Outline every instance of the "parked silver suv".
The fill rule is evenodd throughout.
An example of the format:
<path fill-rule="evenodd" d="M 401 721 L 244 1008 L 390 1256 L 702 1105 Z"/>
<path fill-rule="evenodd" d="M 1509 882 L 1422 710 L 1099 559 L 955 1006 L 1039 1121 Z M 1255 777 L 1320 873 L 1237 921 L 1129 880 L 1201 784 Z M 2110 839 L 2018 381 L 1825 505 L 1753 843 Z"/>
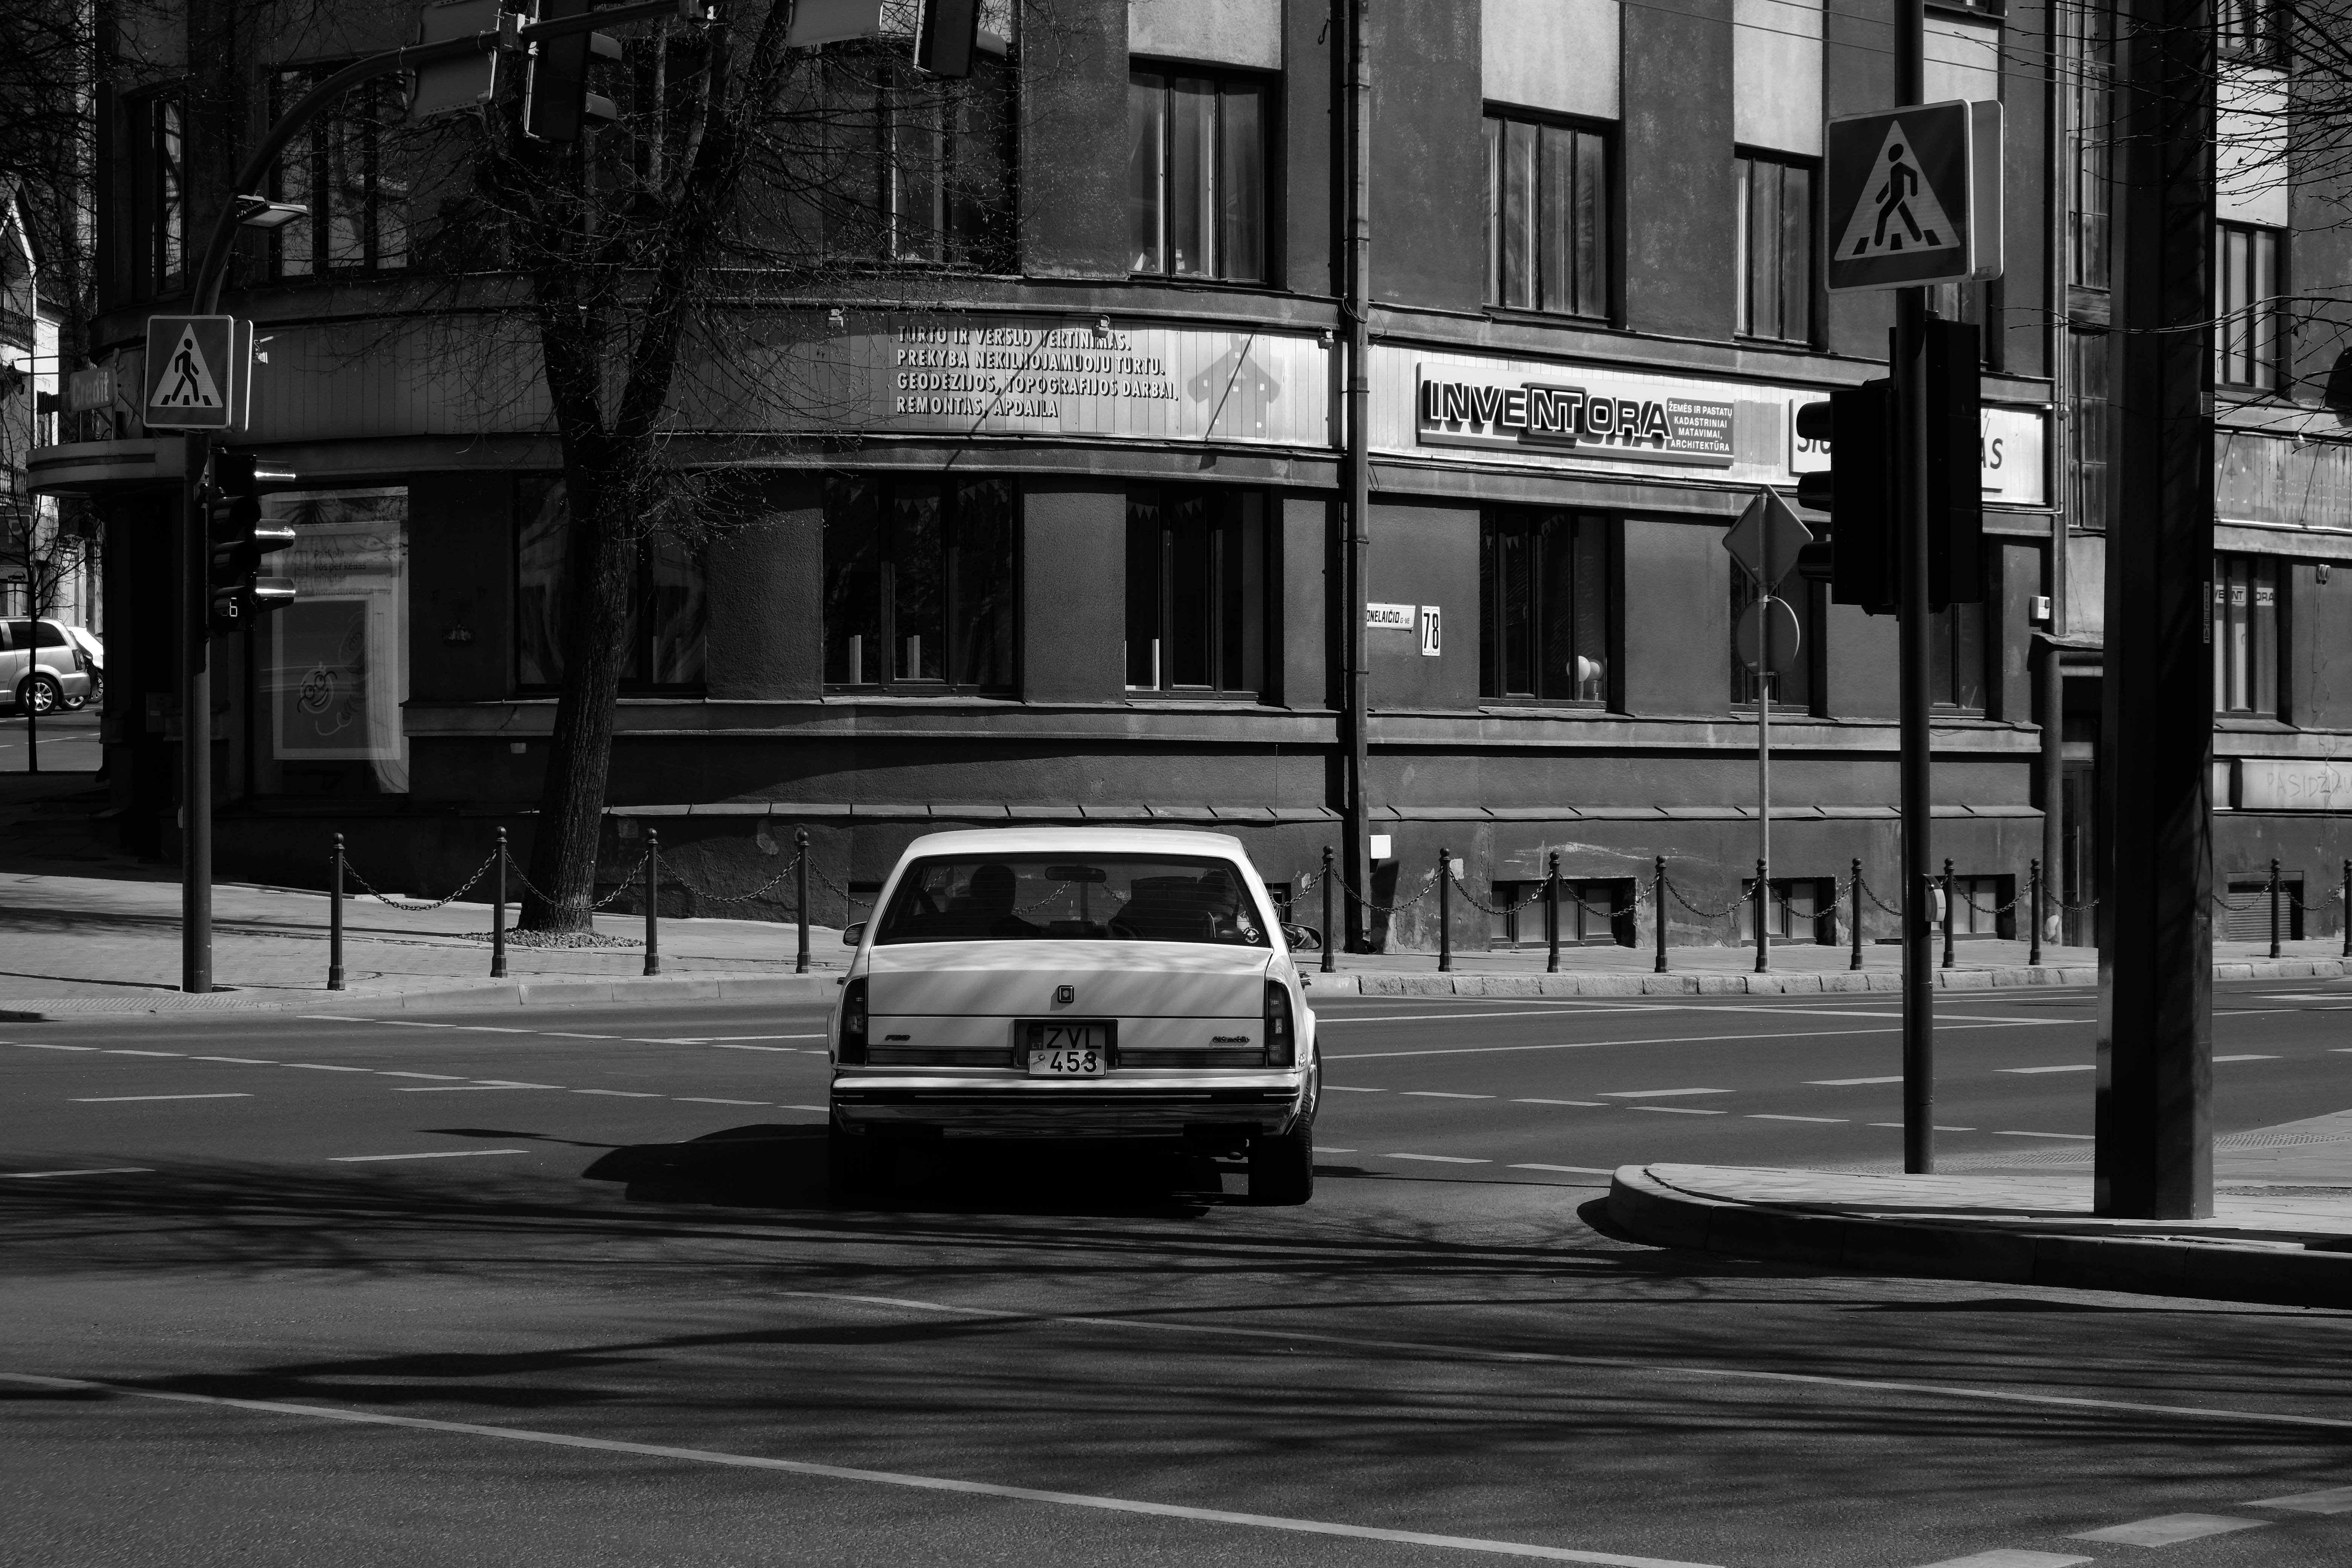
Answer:
<path fill-rule="evenodd" d="M 7 692 L 18 710 L 46 714 L 65 706 L 80 707 L 97 689 L 89 657 L 64 623 L 53 619 L 0 618 L 0 691 Z"/>

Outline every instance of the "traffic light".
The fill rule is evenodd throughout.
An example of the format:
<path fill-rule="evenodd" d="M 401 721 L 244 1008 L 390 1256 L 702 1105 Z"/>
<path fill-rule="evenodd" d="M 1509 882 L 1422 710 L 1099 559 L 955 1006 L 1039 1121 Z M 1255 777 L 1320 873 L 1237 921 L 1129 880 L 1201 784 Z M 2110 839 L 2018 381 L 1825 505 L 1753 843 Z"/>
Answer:
<path fill-rule="evenodd" d="M 940 77 L 962 78 L 971 76 L 978 40 L 981 0 L 921 0 L 913 60 L 919 68 Z"/>
<path fill-rule="evenodd" d="M 587 90 L 591 57 L 616 61 L 622 58 L 621 45 L 613 36 L 584 31 L 531 42 L 522 119 L 526 133 L 535 139 L 561 143 L 578 141 L 585 120 L 592 117 L 609 121 L 618 117 L 613 100 Z M 533 21 L 547 22 L 583 16 L 593 8 L 593 0 L 536 0 Z"/>
<path fill-rule="evenodd" d="M 291 579 L 258 574 L 263 556 L 295 542 L 296 531 L 289 526 L 263 521 L 258 494 L 263 484 L 290 482 L 297 477 L 289 470 L 263 466 L 253 453 L 221 450 L 214 455 L 205 506 L 209 546 L 210 625 L 215 636 L 233 631 L 253 616 L 280 608 L 297 595 Z"/>
<path fill-rule="evenodd" d="M 1927 440 L 1925 460 L 1927 500 L 1928 596 L 1931 608 L 1983 602 L 1981 491 L 1980 330 L 1976 323 L 1932 319 L 1926 323 Z"/>
<path fill-rule="evenodd" d="M 1830 400 L 1804 405 L 1795 414 L 1799 437 L 1829 447 L 1832 467 L 1799 476 L 1798 504 L 1831 516 L 1829 536 L 1801 552 L 1798 569 L 1809 578 L 1830 581 L 1832 602 L 1858 605 L 1870 614 L 1892 614 L 1899 609 L 1895 465 L 1896 449 L 1895 395 L 1892 381 L 1882 379 L 1832 393 Z"/>

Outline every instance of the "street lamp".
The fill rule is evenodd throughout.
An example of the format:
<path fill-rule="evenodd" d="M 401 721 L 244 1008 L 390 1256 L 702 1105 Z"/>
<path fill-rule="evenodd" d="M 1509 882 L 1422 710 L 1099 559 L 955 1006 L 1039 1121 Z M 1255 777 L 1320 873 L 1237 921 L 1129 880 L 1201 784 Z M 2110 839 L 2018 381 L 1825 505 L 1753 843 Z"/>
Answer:
<path fill-rule="evenodd" d="M 238 226 L 264 231 L 275 231 L 297 220 L 309 217 L 310 210 L 307 205 L 272 201 L 258 195 L 244 195 L 236 197 L 236 216 Z"/>

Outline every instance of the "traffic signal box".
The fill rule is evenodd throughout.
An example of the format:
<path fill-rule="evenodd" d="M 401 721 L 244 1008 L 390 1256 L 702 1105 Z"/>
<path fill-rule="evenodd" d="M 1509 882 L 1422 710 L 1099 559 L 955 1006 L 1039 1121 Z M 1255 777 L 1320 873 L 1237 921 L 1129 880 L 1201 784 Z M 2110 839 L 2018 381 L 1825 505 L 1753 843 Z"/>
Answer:
<path fill-rule="evenodd" d="M 223 450 L 214 453 L 205 504 L 209 552 L 209 622 L 215 636 L 232 632 L 256 615 L 281 608 L 297 595 L 291 579 L 259 574 L 264 557 L 296 542 L 294 528 L 263 521 L 259 498 L 262 484 L 291 482 L 293 472 L 262 466 L 252 453 Z"/>
<path fill-rule="evenodd" d="M 609 121 L 617 118 L 617 110 L 612 100 L 587 90 L 591 58 L 620 60 L 623 51 L 616 38 L 603 33 L 579 33 L 532 41 L 526 81 L 523 121 L 526 133 L 536 140 L 561 142 L 577 142 L 588 118 Z M 592 0 L 538 0 L 533 20 L 548 23 L 584 15 L 592 9 Z"/>
<path fill-rule="evenodd" d="M 1806 577 L 1830 582 L 1832 602 L 1856 605 L 1874 615 L 1898 613 L 1901 597 L 1901 558 L 1897 481 L 1902 409 L 1894 381 L 1880 379 L 1832 393 L 1829 400 L 1801 405 L 1795 416 L 1800 437 L 1829 445 L 1832 467 L 1799 477 L 1798 504 L 1831 516 L 1829 538 L 1806 548 L 1798 567 Z M 1929 320 L 1926 335 L 1927 540 L 1930 608 L 1982 600 L 1979 335 L 1973 323 Z"/>

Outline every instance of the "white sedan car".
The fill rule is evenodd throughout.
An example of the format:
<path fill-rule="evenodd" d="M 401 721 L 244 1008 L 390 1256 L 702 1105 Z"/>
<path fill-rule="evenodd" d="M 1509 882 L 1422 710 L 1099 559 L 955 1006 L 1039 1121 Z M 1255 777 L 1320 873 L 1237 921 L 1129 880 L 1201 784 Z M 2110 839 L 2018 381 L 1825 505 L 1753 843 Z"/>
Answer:
<path fill-rule="evenodd" d="M 1038 828 L 947 832 L 919 838 L 907 848 L 880 892 L 874 920 L 844 931 L 857 950 L 831 1022 L 831 1148 L 836 1192 L 855 1196 L 888 1173 L 894 1152 L 916 1138 L 946 1135 L 1160 1140 L 1202 1152 L 1247 1152 L 1251 1196 L 1261 1203 L 1304 1204 L 1313 1194 L 1312 1128 L 1320 1088 L 1314 1016 L 1273 902 L 1238 840 L 1224 835 L 1184 830 Z"/>

